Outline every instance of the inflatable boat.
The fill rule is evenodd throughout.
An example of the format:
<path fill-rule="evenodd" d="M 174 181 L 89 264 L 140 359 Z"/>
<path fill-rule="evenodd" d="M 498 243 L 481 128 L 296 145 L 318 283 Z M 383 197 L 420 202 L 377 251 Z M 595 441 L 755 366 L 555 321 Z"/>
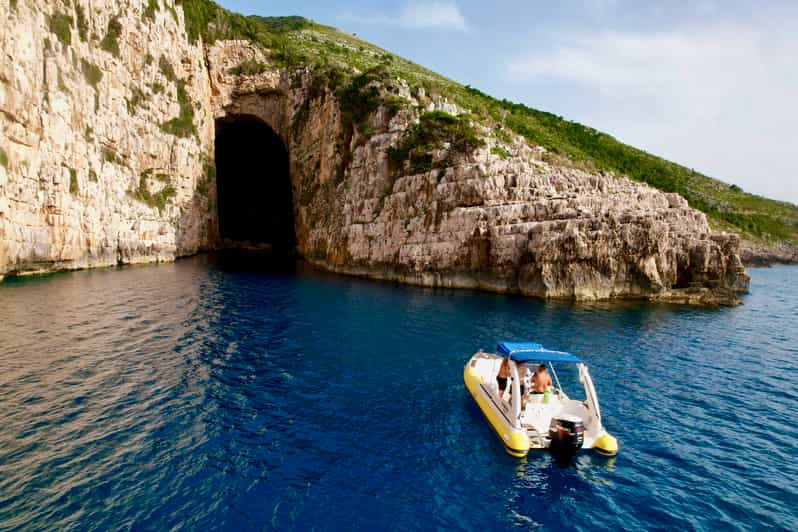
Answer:
<path fill-rule="evenodd" d="M 516 457 L 524 457 L 530 449 L 549 449 L 560 455 L 571 455 L 582 449 L 592 449 L 603 456 L 615 456 L 618 451 L 618 441 L 603 428 L 597 395 L 587 367 L 579 358 L 572 354 L 548 349 L 537 343 L 500 342 L 497 346 L 497 354 L 478 352 L 469 360 L 464 370 L 464 380 L 466 387 L 509 454 Z M 562 388 L 554 364 L 576 365 L 575 376 L 584 388 L 584 400 L 571 399 Z M 542 382 L 545 378 L 550 385 L 536 385 L 530 370 L 540 372 Z"/>

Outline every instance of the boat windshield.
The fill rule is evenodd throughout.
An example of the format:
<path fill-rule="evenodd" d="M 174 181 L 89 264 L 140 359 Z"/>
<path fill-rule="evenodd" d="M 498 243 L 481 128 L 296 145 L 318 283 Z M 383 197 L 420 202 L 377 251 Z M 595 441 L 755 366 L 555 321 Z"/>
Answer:
<path fill-rule="evenodd" d="M 576 364 L 553 364 L 549 362 L 545 364 L 549 374 L 551 376 L 554 387 L 563 390 L 570 399 L 584 400 L 585 393 L 583 385 L 579 382 L 579 373 Z M 528 377 L 530 382 L 540 362 L 525 364 Z"/>

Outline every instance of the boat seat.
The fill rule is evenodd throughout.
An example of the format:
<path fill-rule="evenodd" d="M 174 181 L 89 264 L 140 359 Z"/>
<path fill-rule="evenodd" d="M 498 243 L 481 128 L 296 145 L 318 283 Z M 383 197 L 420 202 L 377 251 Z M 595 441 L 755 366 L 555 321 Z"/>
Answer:
<path fill-rule="evenodd" d="M 559 412 L 561 406 L 558 402 L 542 403 L 531 403 L 527 402 L 521 417 L 521 425 L 524 427 L 529 427 L 533 428 L 542 434 L 548 433 L 549 426 L 551 418 Z"/>

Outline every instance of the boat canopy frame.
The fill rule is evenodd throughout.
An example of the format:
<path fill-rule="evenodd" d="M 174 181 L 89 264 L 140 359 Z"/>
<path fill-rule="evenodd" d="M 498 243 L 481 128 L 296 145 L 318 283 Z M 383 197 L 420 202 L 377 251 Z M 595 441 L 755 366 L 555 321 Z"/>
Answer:
<path fill-rule="evenodd" d="M 510 366 L 512 382 L 511 391 L 513 398 L 513 406 L 515 421 L 519 420 L 521 412 L 519 400 L 515 400 L 516 397 L 520 398 L 520 377 L 517 365 L 529 362 L 546 362 L 554 377 L 556 389 L 563 390 L 554 366 L 555 362 L 576 364 L 580 373 L 580 380 L 584 385 L 584 375 L 588 373 L 581 359 L 570 353 L 548 349 L 541 344 L 532 342 L 517 342 L 499 341 L 496 346 L 499 354 L 507 358 L 513 362 Z M 597 405 L 594 393 L 590 400 Z M 589 397 L 591 392 L 586 386 L 585 391 Z"/>
<path fill-rule="evenodd" d="M 540 361 L 540 362 L 582 363 L 581 359 L 570 353 L 548 349 L 540 344 L 531 342 L 510 342 L 502 341 L 497 344 L 497 351 L 504 356 L 516 362 L 523 362 Z"/>

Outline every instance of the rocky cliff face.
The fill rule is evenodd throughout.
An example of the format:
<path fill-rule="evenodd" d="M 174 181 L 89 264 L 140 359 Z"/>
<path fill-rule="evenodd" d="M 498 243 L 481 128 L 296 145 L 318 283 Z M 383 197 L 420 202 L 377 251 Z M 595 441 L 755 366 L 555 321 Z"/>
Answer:
<path fill-rule="evenodd" d="M 785 242 L 766 244 L 761 242 L 747 241 L 742 241 L 741 244 L 739 254 L 744 265 L 752 267 L 769 267 L 774 264 L 798 264 L 798 246 Z"/>
<path fill-rule="evenodd" d="M 0 8 L 12 28 L 0 37 L 0 146 L 8 156 L 0 171 L 0 274 L 166 260 L 216 246 L 218 242 L 213 164 L 214 118 L 253 115 L 270 125 L 289 149 L 297 251 L 312 263 L 338 272 L 433 286 L 470 287 L 548 297 L 590 299 L 633 297 L 692 303 L 734 303 L 747 285 L 735 235 L 712 234 L 704 215 L 688 207 L 686 200 L 613 175 L 576 170 L 516 136 L 476 126 L 483 143 L 460 153 L 449 142 L 435 147 L 430 171 L 392 165 L 386 150 L 398 144 L 422 113 L 441 109 L 455 115 L 464 112 L 444 100 L 413 92 L 399 78 L 370 84 L 388 97 L 353 127 L 341 95 L 315 78 L 311 69 L 278 69 L 267 53 L 243 41 L 218 41 L 211 46 L 191 45 L 185 37 L 182 11 L 166 0 L 153 11 L 146 2 L 77 1 L 60 3 L 21 0 L 13 7 L 1 0 Z M 242 64 L 267 65 L 251 75 L 242 74 Z M 116 48 L 109 43 L 108 34 L 116 34 Z"/>
<path fill-rule="evenodd" d="M 0 36 L 0 148 L 4 154 L 0 172 L 0 275 L 143 262 L 163 261 L 211 247 L 215 243 L 214 218 L 206 199 L 196 193 L 206 159 L 212 158 L 213 122 L 209 104 L 209 82 L 201 48 L 187 43 L 178 11 L 160 9 L 145 17 L 143 10 L 147 2 L 1 0 L 0 9 L 4 29 Z M 187 112 L 193 113 L 193 129 L 170 129 L 170 121 Z M 191 96 L 181 103 L 181 91 Z"/>

